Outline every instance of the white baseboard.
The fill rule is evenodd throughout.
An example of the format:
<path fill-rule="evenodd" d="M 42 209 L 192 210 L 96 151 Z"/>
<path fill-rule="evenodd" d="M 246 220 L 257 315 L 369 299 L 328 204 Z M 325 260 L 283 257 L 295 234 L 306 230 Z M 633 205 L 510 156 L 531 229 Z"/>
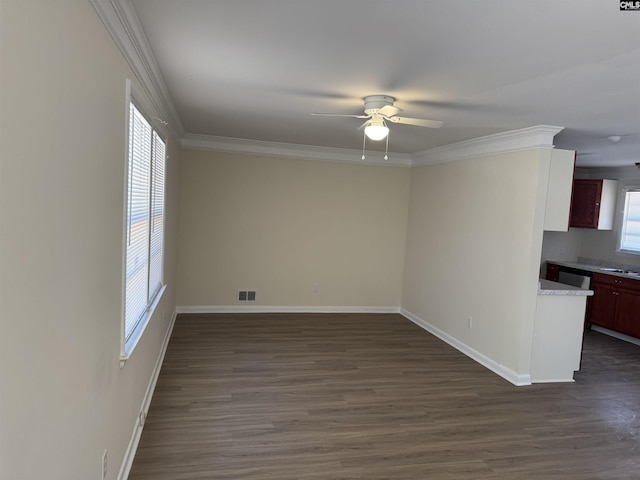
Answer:
<path fill-rule="evenodd" d="M 459 351 L 500 376 L 516 386 L 520 386 L 531 385 L 531 379 L 530 374 L 519 374 L 484 355 L 426 321 L 402 308 L 399 313 L 417 325 L 455 348 Z"/>
<path fill-rule="evenodd" d="M 633 344 L 640 346 L 640 339 L 633 337 L 617 332 L 608 329 L 600 326 L 592 325 L 591 330 L 613 337 Z"/>
<path fill-rule="evenodd" d="M 178 306 L 176 310 L 178 314 L 183 313 L 400 313 L 400 307 L 356 306 L 279 306 L 257 305 L 216 305 L 212 306 Z"/>
<path fill-rule="evenodd" d="M 140 410 L 146 416 L 149 408 L 168 345 L 177 315 L 177 310 L 174 310 L 171 320 L 166 333 L 148 385 L 144 396 Z M 129 475 L 142 432 L 143 428 L 138 418 L 136 418 L 132 434 L 117 478 L 120 480 L 126 480 Z"/>

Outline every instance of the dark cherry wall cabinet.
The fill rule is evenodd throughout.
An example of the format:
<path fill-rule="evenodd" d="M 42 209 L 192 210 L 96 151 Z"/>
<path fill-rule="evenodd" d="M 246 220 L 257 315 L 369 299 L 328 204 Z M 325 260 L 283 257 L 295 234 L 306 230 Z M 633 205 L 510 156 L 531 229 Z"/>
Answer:
<path fill-rule="evenodd" d="M 598 223 L 600 208 L 600 202 L 602 190 L 602 180 L 575 180 L 573 185 L 572 202 L 572 207 L 570 221 L 570 226 L 584 228 L 596 228 Z"/>
<path fill-rule="evenodd" d="M 584 180 L 582 179 L 575 179 L 573 185 L 570 220 L 570 227 L 579 228 L 590 228 L 604 230 L 611 230 L 613 227 L 613 223 L 618 182 L 613 180 L 593 179 Z"/>

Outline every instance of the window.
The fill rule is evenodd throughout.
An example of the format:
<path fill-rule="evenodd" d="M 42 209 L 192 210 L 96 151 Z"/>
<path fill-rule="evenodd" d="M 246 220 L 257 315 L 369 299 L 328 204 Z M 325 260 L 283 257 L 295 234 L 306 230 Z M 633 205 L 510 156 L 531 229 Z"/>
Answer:
<path fill-rule="evenodd" d="M 619 245 L 619 251 L 626 253 L 640 254 L 640 187 L 626 187 L 623 191 L 624 208 L 622 216 Z"/>
<path fill-rule="evenodd" d="M 123 339 L 123 357 L 127 357 L 139 339 L 163 290 L 164 216 L 164 191 L 165 143 L 136 105 L 130 101 L 129 106 L 128 157 L 126 213 L 124 304 Z"/>

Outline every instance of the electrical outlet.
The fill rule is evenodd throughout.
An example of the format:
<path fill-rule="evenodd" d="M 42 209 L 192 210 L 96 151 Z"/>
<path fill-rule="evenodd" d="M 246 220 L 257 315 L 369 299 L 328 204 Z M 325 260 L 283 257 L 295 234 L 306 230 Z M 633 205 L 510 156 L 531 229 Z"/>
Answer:
<path fill-rule="evenodd" d="M 471 316 L 468 316 L 467 321 L 467 328 L 472 328 L 472 326 L 473 320 Z"/>
<path fill-rule="evenodd" d="M 146 415 L 144 411 L 141 411 L 139 415 L 139 426 L 142 427 L 144 426 L 146 418 Z"/>
<path fill-rule="evenodd" d="M 320 288 L 318 283 L 314 283 L 313 287 L 313 291 L 314 293 L 318 293 L 319 292 L 319 288 Z"/>
<path fill-rule="evenodd" d="M 105 480 L 107 477 L 107 450 L 105 449 L 103 453 L 102 460 L 102 480 Z"/>

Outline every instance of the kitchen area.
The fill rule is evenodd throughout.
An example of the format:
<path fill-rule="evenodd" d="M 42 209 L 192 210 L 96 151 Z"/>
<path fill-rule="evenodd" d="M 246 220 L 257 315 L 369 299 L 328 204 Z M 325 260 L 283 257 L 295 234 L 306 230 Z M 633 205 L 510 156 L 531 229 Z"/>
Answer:
<path fill-rule="evenodd" d="M 640 223 L 638 201 L 640 197 L 640 169 L 633 167 L 616 168 L 576 169 L 573 180 L 568 228 L 545 228 L 543 239 L 531 375 L 533 383 L 573 381 L 573 373 L 580 369 L 584 329 L 590 329 L 640 346 L 640 252 L 634 251 L 638 246 Z M 539 339 L 539 331 L 550 338 Z"/>

